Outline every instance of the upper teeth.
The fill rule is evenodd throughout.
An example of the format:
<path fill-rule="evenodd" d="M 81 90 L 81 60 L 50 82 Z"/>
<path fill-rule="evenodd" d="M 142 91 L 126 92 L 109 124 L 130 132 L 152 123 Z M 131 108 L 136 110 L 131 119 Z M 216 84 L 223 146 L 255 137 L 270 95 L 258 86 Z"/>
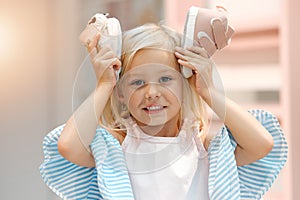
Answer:
<path fill-rule="evenodd" d="M 158 110 L 164 108 L 161 106 L 150 106 L 152 107 L 147 107 L 148 110 Z"/>

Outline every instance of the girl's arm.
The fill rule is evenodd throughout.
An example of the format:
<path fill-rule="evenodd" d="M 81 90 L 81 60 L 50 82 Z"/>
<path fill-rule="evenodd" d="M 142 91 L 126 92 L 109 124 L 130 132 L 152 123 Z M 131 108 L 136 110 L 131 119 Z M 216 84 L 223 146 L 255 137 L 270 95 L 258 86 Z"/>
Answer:
<path fill-rule="evenodd" d="M 94 39 L 90 44 L 88 48 L 93 66 L 97 77 L 98 82 L 94 91 L 79 107 L 73 114 L 67 122 L 58 141 L 58 149 L 61 155 L 69 161 L 82 166 L 92 167 L 95 166 L 95 162 L 90 150 L 89 146 L 95 135 L 96 129 L 99 123 L 99 120 L 104 108 L 110 97 L 116 83 L 114 68 L 118 68 L 122 65 L 119 61 L 108 47 L 104 47 L 100 49 L 97 48 L 98 40 L 100 39 L 100 35 L 96 35 Z"/>
<path fill-rule="evenodd" d="M 228 127 L 237 143 L 237 147 L 235 151 L 236 161 L 239 166 L 251 163 L 267 155 L 272 150 L 273 144 L 273 138 L 263 126 L 249 113 L 243 109 L 216 89 L 213 83 L 212 76 L 212 63 L 205 50 L 199 47 L 192 47 L 187 50 L 180 48 L 176 48 L 175 56 L 177 56 L 179 64 L 192 69 L 196 73 L 189 80 L 192 85 L 195 85 L 195 89 L 202 98 L 212 109 L 225 124 Z"/>
<path fill-rule="evenodd" d="M 89 146 L 93 139 L 95 135 L 96 129 L 99 123 L 100 116 L 109 97 L 113 88 L 107 85 L 101 85 L 95 89 L 95 90 L 80 106 L 74 113 L 67 122 L 64 128 L 58 141 L 58 149 L 61 155 L 65 158 L 71 162 L 81 166 L 94 167 L 95 165 L 94 159 L 91 153 Z"/>
<path fill-rule="evenodd" d="M 206 102 L 213 110 L 223 121 L 232 134 L 237 143 L 237 148 L 236 146 L 235 153 L 236 161 L 238 166 L 246 165 L 256 161 L 264 157 L 272 150 L 273 146 L 273 139 L 271 135 L 253 116 L 227 97 L 223 94 L 214 89 L 212 89 L 209 96 L 203 98 Z"/>

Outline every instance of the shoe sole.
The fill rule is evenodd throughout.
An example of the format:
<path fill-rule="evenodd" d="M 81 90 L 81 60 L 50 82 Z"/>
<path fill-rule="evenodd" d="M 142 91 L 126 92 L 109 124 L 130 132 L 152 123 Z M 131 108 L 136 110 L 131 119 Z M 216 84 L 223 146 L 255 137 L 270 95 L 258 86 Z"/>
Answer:
<path fill-rule="evenodd" d="M 194 36 L 195 24 L 199 9 L 198 7 L 192 6 L 189 10 L 187 15 L 184 30 L 184 32 L 182 46 L 183 48 L 187 48 L 193 46 L 194 40 Z M 192 76 L 193 74 L 192 70 L 189 68 L 181 66 L 181 72 L 185 78 L 188 78 Z"/>
<path fill-rule="evenodd" d="M 116 54 L 119 58 L 121 57 L 122 41 L 122 32 L 121 27 L 119 21 L 115 18 L 109 18 L 108 21 L 108 32 L 111 37 L 112 35 L 112 39 L 116 42 L 117 47 Z"/>
<path fill-rule="evenodd" d="M 118 19 L 114 18 L 108 18 L 108 27 L 109 41 L 110 39 L 109 43 L 110 43 L 112 48 L 119 59 L 121 59 L 122 49 L 122 33 L 121 26 Z M 117 70 L 115 70 L 116 78 L 117 82 L 119 79 L 119 75 L 121 71 L 121 67 Z M 99 42 L 101 42 L 100 40 Z"/>

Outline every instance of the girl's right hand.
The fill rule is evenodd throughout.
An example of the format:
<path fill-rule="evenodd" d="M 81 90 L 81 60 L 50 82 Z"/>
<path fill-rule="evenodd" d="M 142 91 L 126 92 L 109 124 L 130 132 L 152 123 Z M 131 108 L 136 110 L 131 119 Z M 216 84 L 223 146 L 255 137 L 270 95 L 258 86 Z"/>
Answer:
<path fill-rule="evenodd" d="M 118 70 L 121 66 L 121 61 L 114 54 L 111 48 L 107 46 L 100 47 L 99 48 L 98 43 L 100 39 L 100 34 L 97 34 L 89 44 L 87 48 L 87 49 L 90 54 L 91 61 L 93 66 L 98 83 L 97 85 L 104 84 L 108 84 L 112 86 L 116 86 L 116 77 L 115 70 Z"/>

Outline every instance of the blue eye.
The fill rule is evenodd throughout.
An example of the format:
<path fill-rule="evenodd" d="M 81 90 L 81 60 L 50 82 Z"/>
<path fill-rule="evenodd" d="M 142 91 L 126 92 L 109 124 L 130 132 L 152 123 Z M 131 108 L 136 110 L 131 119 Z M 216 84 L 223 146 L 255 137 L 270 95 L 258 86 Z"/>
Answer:
<path fill-rule="evenodd" d="M 167 82 L 173 79 L 169 77 L 161 77 L 159 80 L 160 83 L 165 82 Z"/>
<path fill-rule="evenodd" d="M 144 85 L 146 83 L 142 80 L 136 80 L 132 82 L 131 81 L 131 85 L 138 86 Z"/>

